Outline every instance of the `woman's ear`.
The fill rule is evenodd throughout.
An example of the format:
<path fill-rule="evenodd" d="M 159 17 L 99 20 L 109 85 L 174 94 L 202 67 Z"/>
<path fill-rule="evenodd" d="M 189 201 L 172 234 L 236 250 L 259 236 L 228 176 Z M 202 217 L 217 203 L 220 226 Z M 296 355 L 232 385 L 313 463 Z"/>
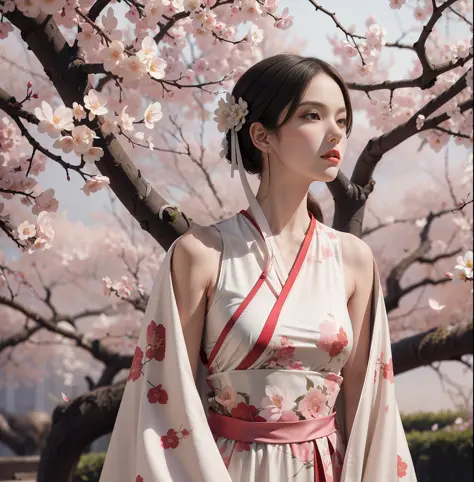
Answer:
<path fill-rule="evenodd" d="M 267 154 L 270 150 L 269 134 L 265 127 L 259 122 L 253 122 L 249 129 L 249 134 L 252 140 L 254 146 L 262 152 Z"/>

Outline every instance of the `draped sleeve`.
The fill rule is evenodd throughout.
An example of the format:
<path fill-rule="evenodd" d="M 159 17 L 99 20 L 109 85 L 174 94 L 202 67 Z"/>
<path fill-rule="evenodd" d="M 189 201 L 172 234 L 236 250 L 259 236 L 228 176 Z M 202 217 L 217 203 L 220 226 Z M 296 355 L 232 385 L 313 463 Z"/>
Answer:
<path fill-rule="evenodd" d="M 160 268 L 152 289 L 128 378 L 99 482 L 232 482 L 208 425 L 201 395 L 196 386 L 189 361 L 171 279 L 171 258 L 175 243 L 168 251 Z"/>
<path fill-rule="evenodd" d="M 194 379 L 189 361 L 171 279 L 171 259 L 174 248 L 174 243 L 166 255 L 153 285 L 121 404 L 110 442 L 101 476 L 99 482 L 232 482 L 209 427 L 206 414 L 208 388 L 205 382 L 206 372 L 201 364 L 197 384 Z M 396 401 L 388 321 L 377 267 L 374 260 L 374 281 L 371 316 L 371 338 L 368 367 L 350 438 L 347 444 L 341 482 L 417 482 Z M 339 430 L 344 431 L 343 386 L 336 405 Z"/>
<path fill-rule="evenodd" d="M 378 268 L 374 259 L 374 278 L 371 305 L 371 338 L 367 370 L 351 433 L 346 448 L 346 453 L 342 471 L 341 482 L 373 482 L 377 481 L 392 482 L 416 482 L 416 476 L 400 416 L 396 399 L 390 337 L 388 320 Z M 343 433 L 345 428 L 344 411 L 344 383 L 336 404 L 337 420 L 340 429 Z"/>

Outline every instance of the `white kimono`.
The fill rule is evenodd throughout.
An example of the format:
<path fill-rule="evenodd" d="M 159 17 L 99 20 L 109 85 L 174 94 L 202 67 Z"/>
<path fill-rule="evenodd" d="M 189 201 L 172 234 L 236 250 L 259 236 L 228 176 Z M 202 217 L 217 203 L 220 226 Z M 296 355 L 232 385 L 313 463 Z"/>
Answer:
<path fill-rule="evenodd" d="M 374 284 L 372 304 L 372 334 L 367 371 L 350 438 L 345 444 L 342 369 L 351 351 L 353 339 L 352 328 L 347 307 L 339 232 L 311 218 L 306 237 L 286 281 L 266 269 L 263 242 L 258 226 L 247 212 L 242 212 L 215 225 L 223 239 L 223 256 L 215 297 L 208 311 L 202 342 L 202 364 L 195 384 L 189 362 L 172 284 L 170 266 L 174 244 L 168 251 L 153 287 L 124 394 L 99 482 L 415 482 L 416 478 L 396 402 L 388 323 L 378 271 L 374 260 Z"/>

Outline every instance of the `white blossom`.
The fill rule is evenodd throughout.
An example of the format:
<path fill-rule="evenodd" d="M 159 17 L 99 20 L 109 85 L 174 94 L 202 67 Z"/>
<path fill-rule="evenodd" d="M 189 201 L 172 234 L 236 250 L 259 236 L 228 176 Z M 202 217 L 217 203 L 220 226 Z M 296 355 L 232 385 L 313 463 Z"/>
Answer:
<path fill-rule="evenodd" d="M 159 121 L 162 117 L 161 103 L 157 102 L 154 102 L 147 107 L 144 114 L 144 118 L 145 126 L 149 129 L 153 129 L 155 123 Z"/>
<path fill-rule="evenodd" d="M 26 16 L 32 18 L 36 18 L 40 13 L 39 5 L 37 0 L 16 0 L 15 3 L 16 7 Z"/>
<path fill-rule="evenodd" d="M 102 50 L 101 49 L 100 56 L 103 62 L 105 71 L 114 72 L 119 64 L 126 58 L 124 52 L 125 48 L 123 44 L 120 40 L 115 40 L 110 43 L 110 45 Z"/>
<path fill-rule="evenodd" d="M 74 127 L 72 110 L 64 106 L 60 106 L 53 111 L 51 106 L 46 101 L 42 101 L 41 107 L 36 107 L 34 113 L 39 120 L 38 129 L 40 133 L 47 133 L 50 137 L 55 138 L 59 136 L 62 130 L 70 130 Z"/>
<path fill-rule="evenodd" d="M 73 115 L 76 120 L 80 121 L 86 118 L 88 116 L 87 115 L 82 105 L 78 104 L 77 102 L 73 102 L 73 106 L 72 111 L 73 109 Z"/>
<path fill-rule="evenodd" d="M 150 76 L 155 79 L 160 79 L 164 78 L 167 65 L 166 61 L 161 58 L 155 58 L 151 60 L 146 64 L 146 69 Z"/>
<path fill-rule="evenodd" d="M 390 0 L 390 7 L 393 9 L 400 9 L 406 2 L 406 0 Z"/>
<path fill-rule="evenodd" d="M 64 6 L 65 6 L 66 2 L 66 0 L 37 0 L 38 7 L 39 7 L 41 11 L 48 15 L 53 15 L 57 12 L 61 11 Z"/>
<path fill-rule="evenodd" d="M 158 23 L 164 13 L 165 9 L 161 0 L 150 0 L 146 5 L 144 11 L 147 21 L 148 27 L 155 27 Z"/>
<path fill-rule="evenodd" d="M 81 190 L 83 191 L 86 196 L 88 196 L 92 193 L 94 193 L 100 190 L 104 187 L 109 185 L 110 181 L 108 177 L 98 175 L 100 176 L 95 176 L 87 181 Z"/>
<path fill-rule="evenodd" d="M 113 117 L 105 115 L 102 119 L 101 128 L 104 134 L 108 134 L 112 133 L 114 134 L 118 132 L 117 125 L 118 125 L 118 121 Z"/>
<path fill-rule="evenodd" d="M 218 107 L 214 112 L 215 116 L 214 119 L 217 123 L 219 132 L 227 132 L 230 128 L 235 128 L 236 132 L 240 130 L 245 122 L 246 118 L 245 116 L 249 114 L 248 108 L 248 104 L 240 97 L 237 103 L 233 96 L 227 92 L 225 100 L 221 98 L 218 103 Z"/>
<path fill-rule="evenodd" d="M 132 56 L 128 57 L 120 64 L 120 75 L 125 79 L 123 80 L 132 81 L 139 80 L 144 74 L 147 71 L 146 64 L 141 61 L 137 54 Z"/>
<path fill-rule="evenodd" d="M 55 148 L 60 149 L 65 153 L 69 153 L 73 151 L 75 146 L 73 137 L 71 136 L 62 136 L 55 141 L 53 145 Z"/>
<path fill-rule="evenodd" d="M 52 248 L 52 241 L 54 237 L 55 233 L 52 227 L 51 222 L 51 218 L 48 212 L 43 211 L 39 213 L 37 218 L 36 229 L 36 237 L 35 241 L 31 247 L 29 248 L 28 253 L 31 254 L 36 251 L 41 251 Z"/>
<path fill-rule="evenodd" d="M 93 146 L 91 146 L 83 153 L 83 157 L 84 161 L 89 163 L 93 163 L 97 161 L 102 157 L 104 153 L 102 148 Z"/>
<path fill-rule="evenodd" d="M 35 236 L 36 234 L 36 229 L 35 225 L 31 224 L 27 221 L 22 222 L 17 228 L 18 234 L 18 238 L 21 240 L 26 240 Z"/>
<path fill-rule="evenodd" d="M 141 43 L 141 49 L 137 53 L 138 58 L 143 62 L 146 63 L 156 57 L 158 52 L 158 48 L 156 43 L 152 37 L 146 36 Z"/>
<path fill-rule="evenodd" d="M 108 113 L 108 109 L 105 106 L 107 103 L 106 99 L 98 92 L 92 89 L 84 96 L 84 104 L 85 108 L 89 110 L 89 120 L 93 120 L 96 115 L 104 115 Z"/>
<path fill-rule="evenodd" d="M 416 126 L 417 130 L 421 130 L 424 124 L 425 120 L 425 116 L 420 114 L 420 115 L 417 116 L 416 122 Z"/>
<path fill-rule="evenodd" d="M 75 153 L 81 155 L 85 153 L 92 146 L 94 137 L 95 139 L 98 136 L 91 129 L 84 125 L 80 125 L 75 127 L 72 132 L 72 137 L 74 145 L 74 149 Z"/>
<path fill-rule="evenodd" d="M 124 131 L 132 131 L 134 128 L 133 123 L 135 120 L 135 118 L 130 116 L 126 111 L 128 107 L 128 105 L 127 105 L 123 107 L 123 108 L 119 118 L 119 123 L 121 127 Z"/>
<path fill-rule="evenodd" d="M 77 39 L 79 47 L 80 47 L 87 51 L 96 49 L 100 46 L 101 40 L 100 36 L 96 32 L 94 28 L 88 23 L 83 23 L 78 26 L 82 29 L 77 35 Z"/>

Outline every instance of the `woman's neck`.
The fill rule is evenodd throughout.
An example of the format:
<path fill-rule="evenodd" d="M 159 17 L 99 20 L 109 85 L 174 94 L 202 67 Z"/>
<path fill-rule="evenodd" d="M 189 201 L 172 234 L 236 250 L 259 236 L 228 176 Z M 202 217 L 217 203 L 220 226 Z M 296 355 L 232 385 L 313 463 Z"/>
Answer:
<path fill-rule="evenodd" d="M 261 182 L 256 196 L 257 200 L 260 205 L 272 232 L 276 237 L 284 231 L 284 237 L 294 237 L 298 238 L 306 232 L 309 222 L 307 204 L 308 185 L 294 186 L 264 186 Z"/>

